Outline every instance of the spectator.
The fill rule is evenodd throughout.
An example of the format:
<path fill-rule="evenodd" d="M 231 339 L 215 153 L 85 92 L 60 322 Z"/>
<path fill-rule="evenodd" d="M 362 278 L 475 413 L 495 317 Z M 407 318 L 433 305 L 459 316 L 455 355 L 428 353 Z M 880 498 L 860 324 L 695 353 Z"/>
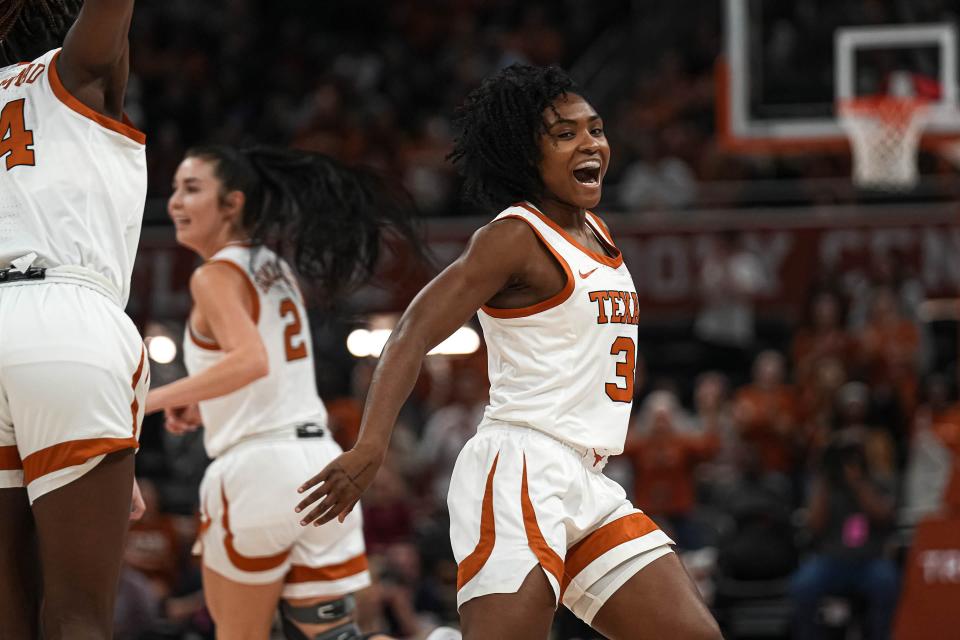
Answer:
<path fill-rule="evenodd" d="M 805 322 L 794 335 L 792 346 L 792 354 L 797 385 L 803 387 L 812 384 L 815 380 L 819 362 L 828 358 L 844 362 L 853 355 L 854 347 L 853 341 L 844 328 L 843 316 L 840 297 L 828 289 L 816 293 L 809 303 Z"/>
<path fill-rule="evenodd" d="M 880 392 L 888 390 L 898 404 L 902 415 L 912 415 L 917 403 L 918 379 L 919 331 L 915 323 L 904 316 L 894 292 L 885 286 L 874 290 L 869 316 L 866 324 L 857 336 L 859 345 L 860 359 L 867 381 Z"/>
<path fill-rule="evenodd" d="M 943 376 L 933 375 L 927 380 L 925 392 L 926 402 L 919 407 L 914 416 L 911 434 L 910 449 L 905 473 L 902 512 L 907 522 L 916 522 L 924 516 L 938 512 L 942 509 L 945 496 L 945 491 L 954 463 L 949 444 L 951 430 L 960 434 L 960 408 L 951 405 L 949 401 L 949 389 L 947 381 Z"/>
<path fill-rule="evenodd" d="M 754 298 L 763 287 L 765 279 L 763 265 L 756 256 L 739 247 L 737 233 L 725 232 L 714 237 L 700 270 L 700 292 L 702 303 L 695 321 L 694 332 L 704 345 L 704 363 L 709 367 L 729 373 L 735 378 L 742 375 L 747 365 L 748 354 L 755 341 L 754 314 Z"/>
<path fill-rule="evenodd" d="M 628 440 L 624 454 L 633 467 L 634 481 L 634 501 L 651 517 L 684 549 L 695 549 L 701 545 L 701 536 L 692 518 L 695 505 L 695 472 L 698 465 L 712 457 L 719 448 L 718 423 L 712 419 L 707 422 L 705 431 L 699 434 L 684 433 L 678 426 L 678 407 L 674 396 L 670 392 L 653 392 L 648 398 L 641 412 L 641 422 Z"/>
<path fill-rule="evenodd" d="M 146 478 L 140 478 L 139 482 L 146 509 L 142 518 L 131 523 L 127 537 L 124 561 L 131 570 L 143 576 L 152 589 L 155 597 L 159 600 L 168 597 L 180 579 L 179 564 L 181 553 L 176 526 L 171 516 L 162 510 L 156 486 L 152 481 Z"/>
<path fill-rule="evenodd" d="M 476 427 L 480 424 L 488 398 L 488 386 L 483 373 L 472 366 L 464 365 L 453 369 L 450 403 L 436 410 L 427 422 L 419 446 L 419 457 L 425 469 L 430 469 L 432 498 L 437 505 L 445 506 L 451 474 L 458 455 L 463 446 L 476 432 Z"/>
<path fill-rule="evenodd" d="M 803 562 L 792 579 L 791 590 L 795 605 L 795 639 L 800 640 L 815 640 L 823 637 L 817 626 L 817 612 L 823 596 L 840 595 L 861 598 L 866 601 L 869 635 L 872 640 L 883 640 L 889 637 L 890 625 L 898 591 L 898 576 L 895 564 L 882 554 L 894 517 L 894 505 L 890 489 L 872 477 L 867 466 L 863 443 L 857 432 L 839 432 L 824 452 L 807 505 L 807 525 L 817 540 L 817 551 Z"/>
<path fill-rule="evenodd" d="M 752 383 L 738 390 L 734 398 L 734 416 L 740 436 L 744 442 L 756 446 L 760 456 L 762 468 L 765 473 L 776 473 L 789 476 L 793 470 L 795 462 L 796 426 L 796 401 L 794 391 L 785 381 L 785 364 L 781 353 L 768 350 L 759 354 L 754 362 Z"/>

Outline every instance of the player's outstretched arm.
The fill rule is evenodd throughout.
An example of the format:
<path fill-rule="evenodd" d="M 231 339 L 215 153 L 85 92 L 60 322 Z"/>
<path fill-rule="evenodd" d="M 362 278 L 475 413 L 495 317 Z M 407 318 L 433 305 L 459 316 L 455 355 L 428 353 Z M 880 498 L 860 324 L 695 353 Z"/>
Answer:
<path fill-rule="evenodd" d="M 117 119 L 122 116 L 123 98 L 128 74 L 129 56 L 128 34 L 134 7 L 134 0 L 85 0 L 76 20 L 65 38 L 62 51 L 58 59 L 57 70 L 65 88 L 76 98 L 94 110 Z"/>
<path fill-rule="evenodd" d="M 297 507 L 298 513 L 317 503 L 301 520 L 302 526 L 313 522 L 318 526 L 338 517 L 342 520 L 356 504 L 361 494 L 372 481 L 386 454 L 391 434 L 400 409 L 413 389 L 424 357 L 429 351 L 463 325 L 484 304 L 508 284 L 513 277 L 523 275 L 527 261 L 536 251 L 536 240 L 524 222 L 508 220 L 485 226 L 476 232 L 463 255 L 426 286 L 416 297 L 403 315 L 383 351 L 368 394 L 358 441 L 353 448 L 332 461 L 323 470 L 300 487 L 301 494 L 317 486 Z"/>

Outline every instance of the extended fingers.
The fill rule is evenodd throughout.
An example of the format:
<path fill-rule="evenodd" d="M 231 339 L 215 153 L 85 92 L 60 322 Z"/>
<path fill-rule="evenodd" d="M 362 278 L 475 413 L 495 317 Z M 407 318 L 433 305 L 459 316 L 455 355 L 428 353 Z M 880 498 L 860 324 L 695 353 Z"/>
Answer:
<path fill-rule="evenodd" d="M 331 470 L 330 466 L 327 466 L 319 473 L 309 479 L 298 488 L 298 492 L 302 493 L 313 487 L 326 481 L 327 480 Z"/>

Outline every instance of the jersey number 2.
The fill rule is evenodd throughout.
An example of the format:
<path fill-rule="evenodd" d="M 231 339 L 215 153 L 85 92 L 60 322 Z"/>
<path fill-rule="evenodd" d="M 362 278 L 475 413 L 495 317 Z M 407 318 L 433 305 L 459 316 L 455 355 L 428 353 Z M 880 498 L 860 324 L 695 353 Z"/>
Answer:
<path fill-rule="evenodd" d="M 280 316 L 285 319 L 289 316 L 291 317 L 286 326 L 284 332 L 284 342 L 286 358 L 287 362 L 306 358 L 308 354 L 305 341 L 301 335 L 303 326 L 299 312 L 296 305 L 293 300 L 289 298 L 284 298 L 280 304 Z"/>
<path fill-rule="evenodd" d="M 19 99 L 6 104 L 0 112 L 0 157 L 6 156 L 6 169 L 10 170 L 18 166 L 35 166 L 35 153 L 32 148 L 34 141 L 34 135 L 32 131 L 27 129 L 24 118 L 25 99 Z"/>
<path fill-rule="evenodd" d="M 605 383 L 605 390 L 610 399 L 616 402 L 632 402 L 634 392 L 636 353 L 636 345 L 630 337 L 619 336 L 613 343 L 610 350 L 611 355 L 618 356 L 625 354 L 624 360 L 616 362 L 615 372 L 618 377 L 623 378 L 624 383 L 622 387 L 615 383 Z"/>

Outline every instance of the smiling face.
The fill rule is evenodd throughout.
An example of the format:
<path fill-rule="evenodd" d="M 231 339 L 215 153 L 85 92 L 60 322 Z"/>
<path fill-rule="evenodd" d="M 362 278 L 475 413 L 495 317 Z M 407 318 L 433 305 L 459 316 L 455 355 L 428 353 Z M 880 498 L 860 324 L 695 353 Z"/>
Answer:
<path fill-rule="evenodd" d="M 557 99 L 543 114 L 546 130 L 539 142 L 541 153 L 540 173 L 545 187 L 544 199 L 580 209 L 594 208 L 600 202 L 603 178 L 609 166 L 610 149 L 604 133 L 602 120 L 585 99 L 578 95 L 570 93 Z"/>
<path fill-rule="evenodd" d="M 174 177 L 172 193 L 168 201 L 168 213 L 175 225 L 177 242 L 195 251 L 205 257 L 209 257 L 228 242 L 242 236 L 239 224 L 242 212 L 243 194 L 237 191 L 224 194 L 222 181 L 215 175 L 215 162 L 199 157 L 187 157 L 180 164 Z"/>

